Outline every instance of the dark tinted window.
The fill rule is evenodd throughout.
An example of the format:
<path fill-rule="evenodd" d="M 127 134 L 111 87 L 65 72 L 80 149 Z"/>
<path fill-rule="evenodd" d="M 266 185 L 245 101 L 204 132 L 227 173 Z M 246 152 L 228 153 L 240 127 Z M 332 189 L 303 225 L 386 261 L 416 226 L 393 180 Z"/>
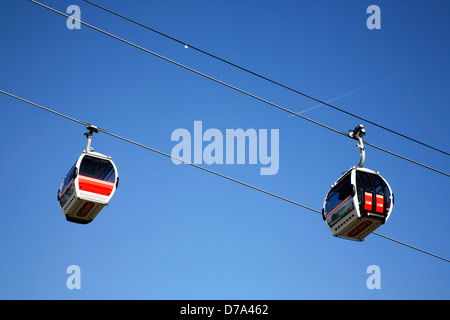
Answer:
<path fill-rule="evenodd" d="M 62 192 L 66 189 L 67 185 L 71 182 L 74 177 L 75 171 L 75 163 L 74 165 L 69 171 L 64 180 L 64 183 L 62 187 L 61 192 Z"/>
<path fill-rule="evenodd" d="M 384 195 L 384 191 L 383 180 L 378 175 L 374 175 L 372 176 L 375 190 L 375 193 L 380 195 Z"/>
<path fill-rule="evenodd" d="M 384 199 L 384 204 L 385 212 L 391 207 L 390 198 L 391 194 L 387 185 L 385 181 L 379 175 L 373 174 L 369 174 L 365 172 L 359 171 L 361 172 L 357 172 L 357 178 L 358 198 L 361 204 L 362 196 L 364 192 L 368 192 L 372 194 L 372 191 L 375 191 L 375 194 L 383 195 Z M 375 203 L 376 200 L 371 200 Z"/>
<path fill-rule="evenodd" d="M 359 172 L 362 184 L 361 189 L 363 190 L 361 191 L 372 193 L 373 189 L 372 184 L 370 177 L 370 176 L 368 173 L 364 172 L 360 171 L 362 172 Z"/>
<path fill-rule="evenodd" d="M 80 175 L 82 175 L 102 180 L 111 182 L 115 182 L 115 172 L 114 168 L 112 164 L 109 160 L 99 158 L 86 155 L 82 160 L 80 167 Z"/>
<path fill-rule="evenodd" d="M 383 185 L 385 196 L 384 200 L 385 204 L 385 210 L 388 211 L 391 205 L 391 194 L 389 189 L 387 185 L 383 179 Z"/>
<path fill-rule="evenodd" d="M 337 184 L 328 194 L 325 209 L 326 213 L 330 212 L 331 211 L 339 204 L 348 197 L 353 195 L 352 194 L 353 189 L 351 184 L 350 175 L 349 175 Z"/>

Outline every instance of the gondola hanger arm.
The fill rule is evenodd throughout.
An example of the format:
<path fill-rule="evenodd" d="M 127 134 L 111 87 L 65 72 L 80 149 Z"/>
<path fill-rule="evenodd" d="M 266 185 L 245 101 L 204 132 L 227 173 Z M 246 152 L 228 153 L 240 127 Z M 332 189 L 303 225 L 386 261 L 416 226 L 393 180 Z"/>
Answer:
<path fill-rule="evenodd" d="M 87 137 L 88 140 L 86 150 L 87 153 L 94 151 L 94 150 L 91 146 L 91 144 L 93 133 L 98 133 L 99 131 L 100 130 L 96 127 L 97 126 L 89 125 L 85 128 L 90 131 L 88 132 L 83 134 Z"/>
<path fill-rule="evenodd" d="M 353 131 L 349 131 L 349 137 L 358 140 L 358 144 L 356 146 L 360 148 L 360 154 L 361 158 L 358 167 L 363 167 L 365 160 L 365 148 L 363 142 L 362 137 L 366 135 L 366 133 L 363 125 L 361 124 L 357 126 L 356 126 L 354 130 Z"/>

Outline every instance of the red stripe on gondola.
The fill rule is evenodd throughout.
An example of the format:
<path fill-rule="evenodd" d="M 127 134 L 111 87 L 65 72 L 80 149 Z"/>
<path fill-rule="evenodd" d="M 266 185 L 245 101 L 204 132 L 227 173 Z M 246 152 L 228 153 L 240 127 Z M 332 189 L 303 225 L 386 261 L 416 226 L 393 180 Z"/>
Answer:
<path fill-rule="evenodd" d="M 114 183 L 97 179 L 85 176 L 79 175 L 79 189 L 83 191 L 86 191 L 102 195 L 109 196 L 110 196 L 111 193 L 114 187 Z"/>
<path fill-rule="evenodd" d="M 378 195 L 377 193 L 376 198 L 376 212 L 381 213 L 385 212 L 384 211 L 384 199 L 383 195 Z"/>
<path fill-rule="evenodd" d="M 372 211 L 372 204 L 373 200 L 372 197 L 372 193 L 366 192 L 365 192 L 364 203 L 364 210 L 371 211 Z"/>

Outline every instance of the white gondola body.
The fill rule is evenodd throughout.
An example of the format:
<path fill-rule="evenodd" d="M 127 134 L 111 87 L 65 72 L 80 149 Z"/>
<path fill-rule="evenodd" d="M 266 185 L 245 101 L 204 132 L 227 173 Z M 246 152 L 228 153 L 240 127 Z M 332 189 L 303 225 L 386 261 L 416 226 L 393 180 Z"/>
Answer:
<path fill-rule="evenodd" d="M 118 176 L 117 169 L 111 157 L 95 152 L 88 152 L 84 151 L 64 179 L 58 192 L 58 201 L 62 210 L 68 221 L 84 224 L 90 223 L 108 203 L 116 191 L 118 183 Z M 108 178 L 100 178 L 93 174 L 85 173 L 86 169 L 83 168 L 82 163 L 88 160 L 91 162 L 99 162 L 109 171 Z"/>
<path fill-rule="evenodd" d="M 383 179 L 379 173 L 365 168 L 358 167 L 354 167 L 349 170 L 338 180 L 332 185 L 330 190 L 325 199 L 322 214 L 324 220 L 328 228 L 335 236 L 348 239 L 361 241 L 371 233 L 387 221 L 392 211 L 393 205 L 393 193 L 388 183 Z M 364 189 L 365 184 L 371 185 L 372 190 L 368 187 Z"/>

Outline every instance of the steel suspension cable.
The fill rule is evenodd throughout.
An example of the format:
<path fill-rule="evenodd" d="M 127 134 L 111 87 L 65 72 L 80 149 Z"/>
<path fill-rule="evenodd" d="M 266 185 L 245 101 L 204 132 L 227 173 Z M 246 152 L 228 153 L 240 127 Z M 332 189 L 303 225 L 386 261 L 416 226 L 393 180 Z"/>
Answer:
<path fill-rule="evenodd" d="M 145 145 L 123 137 L 103 129 L 96 127 L 99 131 L 121 140 L 135 145 L 158 154 L 184 163 L 207 172 L 228 180 L 279 199 L 290 203 L 316 213 L 321 214 L 321 211 L 312 208 L 289 199 L 241 181 L 227 176 L 214 171 L 173 156 L 171 155 Z M 15 95 L 2 90 L 0 90 L 1 93 L 26 103 L 64 118 L 85 126 L 89 126 L 90 124 L 76 119 L 48 108 Z M 450 260 L 408 244 L 383 235 L 378 233 L 372 232 L 376 235 L 410 248 L 450 263 Z"/>
<path fill-rule="evenodd" d="M 450 157 L 450 153 L 447 152 L 415 139 L 381 125 L 338 107 L 300 91 L 292 88 L 279 82 L 231 62 L 192 45 L 186 42 L 184 42 L 157 30 L 122 15 L 88 0 L 82 0 L 94 6 L 144 28 L 176 42 L 184 45 L 196 51 L 232 66 L 243 71 L 253 75 L 278 86 L 317 102 L 353 117 L 371 124 L 382 129 L 402 137 L 426 147 L 444 154 Z"/>
<path fill-rule="evenodd" d="M 346 137 L 350 137 L 345 133 L 300 114 L 274 103 L 248 92 L 222 81 L 201 72 L 154 52 L 140 46 L 94 26 L 68 15 L 34 0 L 29 0 L 29 1 L 67 18 L 72 19 L 90 28 L 124 43 L 169 62 L 194 73 L 215 82 L 255 99 L 262 102 L 286 112 L 315 124 Z M 438 173 L 450 177 L 450 174 L 444 172 L 412 160 L 408 158 L 374 145 L 369 143 L 368 145 L 377 149 L 395 156 Z"/>

